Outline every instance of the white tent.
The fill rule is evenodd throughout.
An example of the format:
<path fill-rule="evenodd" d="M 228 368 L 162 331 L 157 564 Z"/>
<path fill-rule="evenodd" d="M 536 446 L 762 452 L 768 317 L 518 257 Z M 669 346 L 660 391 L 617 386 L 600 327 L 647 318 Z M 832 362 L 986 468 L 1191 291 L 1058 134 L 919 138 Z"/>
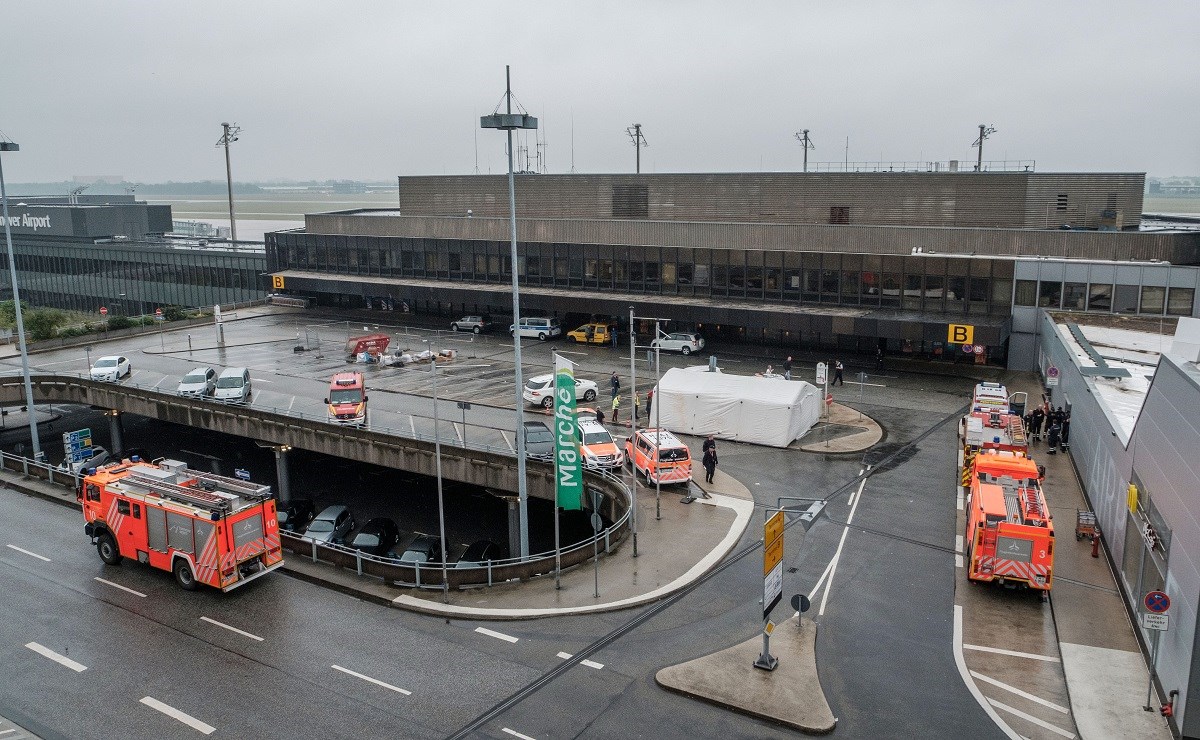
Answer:
<path fill-rule="evenodd" d="M 672 431 L 700 436 L 713 434 L 720 438 L 779 447 L 785 447 L 808 431 L 820 417 L 822 397 L 819 389 L 807 382 L 785 380 L 781 377 L 761 377 L 672 369 L 663 375 L 656 391 L 650 423 L 661 420 L 662 427 Z"/>

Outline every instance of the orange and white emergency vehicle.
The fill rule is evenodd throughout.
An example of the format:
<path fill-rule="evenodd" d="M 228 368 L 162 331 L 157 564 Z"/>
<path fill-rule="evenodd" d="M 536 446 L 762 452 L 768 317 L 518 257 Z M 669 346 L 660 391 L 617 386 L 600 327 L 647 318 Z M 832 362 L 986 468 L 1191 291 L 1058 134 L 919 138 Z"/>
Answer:
<path fill-rule="evenodd" d="M 150 464 L 133 458 L 95 468 L 83 477 L 77 494 L 85 522 L 85 530 L 106 564 L 117 565 L 126 557 L 173 573 L 180 587 L 192 591 L 202 583 L 228 592 L 283 565 L 283 559 L 275 503 L 269 487 L 189 469 L 184 462 L 163 459 Z"/>
<path fill-rule="evenodd" d="M 981 449 L 992 449 L 1016 452 L 1028 456 L 1028 440 L 1024 429 L 1023 420 L 1020 416 L 994 409 L 973 412 L 964 416 L 960 426 L 960 440 L 969 456 Z"/>
<path fill-rule="evenodd" d="M 649 484 L 657 484 L 688 483 L 691 479 L 691 460 L 689 448 L 669 431 L 651 428 L 638 431 L 625 441 L 625 454 L 636 472 L 641 472 Z"/>
<path fill-rule="evenodd" d="M 367 422 L 367 398 L 364 376 L 359 372 L 335 373 L 330 382 L 326 402 L 329 421 L 343 425 L 364 426 Z"/>
<path fill-rule="evenodd" d="M 972 467 L 970 494 L 966 528 L 967 574 L 970 581 L 995 582 L 1011 587 L 1024 586 L 1045 592 L 1050 590 L 1053 576 L 1054 534 L 1053 522 L 1040 485 L 1041 473 L 1033 460 L 1017 452 L 984 449 L 975 455 Z"/>

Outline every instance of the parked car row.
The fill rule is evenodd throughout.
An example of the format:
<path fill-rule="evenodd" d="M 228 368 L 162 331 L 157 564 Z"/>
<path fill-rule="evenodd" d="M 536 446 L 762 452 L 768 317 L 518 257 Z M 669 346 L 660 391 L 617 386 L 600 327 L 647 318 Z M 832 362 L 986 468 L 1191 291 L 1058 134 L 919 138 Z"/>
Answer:
<path fill-rule="evenodd" d="M 374 556 L 393 558 L 405 563 L 440 564 L 442 556 L 442 540 L 437 536 L 420 533 L 406 533 L 401 531 L 392 519 L 385 517 L 371 518 L 358 529 L 351 511 L 345 505 L 331 505 L 317 512 L 311 500 L 293 499 L 277 507 L 278 522 L 281 529 L 302 535 L 303 540 L 321 543 L 342 545 Z M 507 548 L 490 540 L 479 540 L 469 544 L 457 559 L 450 559 L 455 567 L 476 567 L 490 561 L 508 558 Z"/>
<path fill-rule="evenodd" d="M 191 369 L 181 380 L 176 391 L 179 396 L 198 398 L 211 398 L 225 403 L 242 404 L 249 402 L 252 392 L 252 385 L 248 369 L 243 367 L 225 369 L 218 375 L 216 370 L 210 366 L 202 366 Z"/>
<path fill-rule="evenodd" d="M 521 317 L 519 321 L 508 327 L 509 335 L 546 341 L 564 334 L 558 318 L 549 317 Z M 603 345 L 615 344 L 620 338 L 618 325 L 611 321 L 597 321 L 583 324 L 565 335 L 576 343 Z M 684 331 L 668 334 L 652 341 L 650 347 L 687 355 L 704 349 L 705 339 L 697 333 Z M 453 321 L 450 326 L 453 331 L 479 334 L 489 332 L 496 327 L 489 315 L 468 315 Z"/>

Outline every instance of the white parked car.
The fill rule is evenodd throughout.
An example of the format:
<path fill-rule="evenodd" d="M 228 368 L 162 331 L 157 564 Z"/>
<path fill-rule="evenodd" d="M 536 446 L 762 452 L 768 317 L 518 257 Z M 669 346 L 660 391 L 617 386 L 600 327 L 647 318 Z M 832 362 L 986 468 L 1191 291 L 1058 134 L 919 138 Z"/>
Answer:
<path fill-rule="evenodd" d="M 183 396 L 204 398 L 213 395 L 216 385 L 217 374 L 213 367 L 197 367 L 188 372 L 182 379 L 177 388 L 178 395 Z"/>
<path fill-rule="evenodd" d="M 129 359 L 123 356 L 104 356 L 97 360 L 90 369 L 90 376 L 91 380 L 116 381 L 123 377 L 131 375 L 131 363 Z"/>
<path fill-rule="evenodd" d="M 548 409 L 553 407 L 554 399 L 554 374 L 547 374 L 530 378 L 526 383 L 522 394 L 524 399 L 531 404 L 538 405 Z M 594 401 L 597 397 L 597 384 L 593 381 L 575 377 L 576 399 L 588 402 Z"/>
<path fill-rule="evenodd" d="M 248 402 L 252 393 L 252 386 L 248 368 L 229 368 L 222 371 L 216 382 L 215 399 L 227 403 L 243 404 Z"/>
<path fill-rule="evenodd" d="M 651 342 L 651 347 L 660 349 L 664 351 L 676 351 L 686 355 L 702 350 L 705 346 L 705 339 L 696 332 L 676 332 Z"/>

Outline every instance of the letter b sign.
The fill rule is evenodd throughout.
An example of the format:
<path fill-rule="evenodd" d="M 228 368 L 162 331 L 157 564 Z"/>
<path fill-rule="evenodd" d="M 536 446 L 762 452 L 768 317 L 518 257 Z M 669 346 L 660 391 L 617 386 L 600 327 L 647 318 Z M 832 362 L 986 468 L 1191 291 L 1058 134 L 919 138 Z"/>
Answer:
<path fill-rule="evenodd" d="M 280 275 L 272 275 L 272 289 L 285 289 L 285 280 L 284 276 Z"/>
<path fill-rule="evenodd" d="M 973 344 L 973 337 L 974 329 L 973 325 L 964 325 L 948 324 L 948 335 L 947 342 L 950 344 Z"/>

